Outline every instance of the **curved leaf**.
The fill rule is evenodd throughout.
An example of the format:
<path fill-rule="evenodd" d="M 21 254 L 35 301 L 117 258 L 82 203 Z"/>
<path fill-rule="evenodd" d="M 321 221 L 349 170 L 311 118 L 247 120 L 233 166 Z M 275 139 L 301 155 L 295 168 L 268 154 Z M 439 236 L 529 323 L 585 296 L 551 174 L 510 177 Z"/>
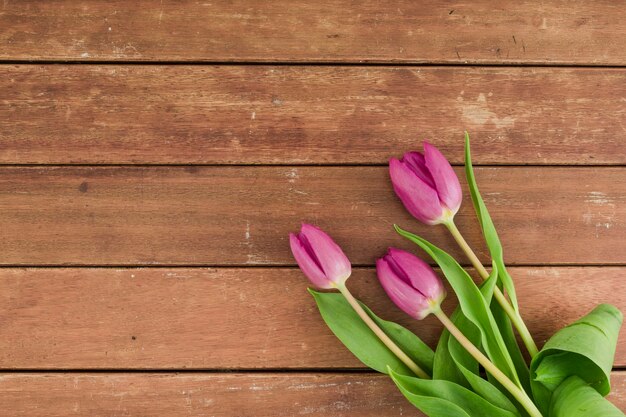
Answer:
<path fill-rule="evenodd" d="M 499 271 L 499 277 L 504 286 L 515 311 L 519 313 L 519 308 L 515 289 L 513 281 L 506 269 L 504 261 L 502 245 L 486 206 L 481 196 L 475 178 L 471 158 L 469 134 L 465 131 L 465 169 L 466 177 L 470 191 L 470 195 L 493 262 Z"/>
<path fill-rule="evenodd" d="M 588 385 L 580 378 L 576 376 L 571 376 L 562 382 L 554 392 L 551 402 L 550 407 L 549 417 L 624 417 L 624 413 L 603 397 L 593 388 Z"/>
<path fill-rule="evenodd" d="M 504 261 L 502 245 L 488 210 L 480 194 L 476 181 L 471 160 L 469 133 L 465 132 L 465 171 L 471 197 L 494 266 L 498 268 L 498 277 L 502 287 L 506 290 L 514 310 L 519 315 L 519 309 L 514 282 L 507 270 Z M 491 309 L 512 359 L 518 375 L 526 392 L 530 393 L 530 386 L 529 369 L 519 347 L 517 340 L 513 331 L 510 319 L 498 303 L 491 303 Z"/>
<path fill-rule="evenodd" d="M 389 374 L 405 397 L 414 405 L 429 417 L 519 417 L 519 414 L 495 406 L 477 394 L 453 382 L 442 380 L 428 380 L 405 376 L 396 373 L 390 369 Z"/>
<path fill-rule="evenodd" d="M 610 374 L 614 358 L 619 330 L 621 326 L 623 317 L 621 312 L 614 306 L 607 304 L 601 304 L 584 317 L 560 330 L 548 341 L 540 352 L 531 362 L 531 384 L 534 396 L 541 410 L 546 411 L 548 407 L 552 393 L 566 379 L 573 375 L 577 376 L 602 395 L 607 395 L 610 390 Z"/>
<path fill-rule="evenodd" d="M 380 340 L 361 319 L 341 294 L 337 293 L 325 293 L 309 289 L 315 300 L 323 318 L 330 329 L 353 354 L 367 366 L 380 372 L 387 373 L 388 367 L 400 374 L 407 375 L 414 375 Z M 426 372 L 432 375 L 434 352 L 417 336 L 407 329 L 395 323 L 383 320 L 378 317 L 364 304 L 360 303 L 368 314 L 398 346 Z"/>

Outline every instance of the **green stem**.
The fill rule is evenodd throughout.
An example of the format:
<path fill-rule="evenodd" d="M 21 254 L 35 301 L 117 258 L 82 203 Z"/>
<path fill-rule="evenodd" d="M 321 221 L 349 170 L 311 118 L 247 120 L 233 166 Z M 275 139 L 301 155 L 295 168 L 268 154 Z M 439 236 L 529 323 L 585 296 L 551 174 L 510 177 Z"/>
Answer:
<path fill-rule="evenodd" d="M 336 286 L 338 289 L 355 311 L 365 323 L 387 347 L 395 355 L 417 376 L 424 379 L 430 379 L 430 376 L 422 369 L 403 351 L 397 345 L 394 341 L 390 339 L 387 335 L 372 319 L 365 311 L 356 299 L 352 295 L 345 285 L 345 284 Z"/>
<path fill-rule="evenodd" d="M 441 309 L 436 309 L 433 313 L 464 348 L 483 366 L 485 370 L 498 380 L 501 385 L 507 389 L 520 404 L 524 407 L 531 417 L 542 417 L 541 413 L 527 394 L 513 382 L 498 368 L 475 346 L 472 344 Z"/>
<path fill-rule="evenodd" d="M 494 287 L 494 296 L 510 319 L 513 325 L 517 330 L 532 359 L 538 352 L 538 348 L 522 318 L 506 298 L 498 286 Z M 465 253 L 474 267 L 485 281 L 489 276 L 489 274 L 456 226 L 453 220 L 444 223 L 458 244 Z"/>

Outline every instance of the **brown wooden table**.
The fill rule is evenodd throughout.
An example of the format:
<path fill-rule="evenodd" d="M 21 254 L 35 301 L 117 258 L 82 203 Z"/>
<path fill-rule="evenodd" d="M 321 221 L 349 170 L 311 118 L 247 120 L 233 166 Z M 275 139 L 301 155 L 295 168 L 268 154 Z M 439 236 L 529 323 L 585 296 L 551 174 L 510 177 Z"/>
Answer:
<path fill-rule="evenodd" d="M 626 6 L 617 1 L 361 1 L 100 1 L 5 1 L 0 7 L 0 401 L 3 416 L 419 416 L 386 378 L 365 370 L 324 326 L 288 249 L 287 236 L 303 220 L 316 223 L 332 233 L 356 265 L 351 283 L 355 293 L 383 316 L 408 326 L 432 345 L 441 329 L 434 321 L 412 322 L 391 305 L 377 284 L 372 265 L 388 245 L 408 246 L 390 230 L 395 221 L 447 248 L 455 247 L 443 230 L 419 225 L 404 211 L 391 190 L 385 165 L 389 157 L 417 147 L 427 137 L 457 164 L 462 163 L 462 133 L 466 128 L 472 135 L 478 182 L 499 229 L 530 328 L 541 341 L 600 302 L 611 302 L 626 312 Z M 619 340 L 611 399 L 623 409 L 626 403 L 626 340 Z M 459 225 L 486 261 L 486 251 L 467 199 L 458 217 Z"/>

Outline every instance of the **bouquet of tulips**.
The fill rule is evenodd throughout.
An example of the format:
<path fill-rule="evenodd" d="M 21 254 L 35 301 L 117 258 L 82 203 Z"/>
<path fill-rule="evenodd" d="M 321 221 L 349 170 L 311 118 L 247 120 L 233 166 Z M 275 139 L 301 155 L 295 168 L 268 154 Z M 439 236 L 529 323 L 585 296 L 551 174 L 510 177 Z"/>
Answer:
<path fill-rule="evenodd" d="M 414 319 L 420 320 L 432 313 L 445 328 L 434 351 L 406 328 L 380 318 L 362 302 L 353 297 L 346 285 L 352 265 L 337 244 L 324 231 L 305 223 L 299 233 L 290 235 L 291 250 L 300 268 L 317 289 L 337 289 L 327 292 L 310 289 L 325 322 L 346 347 L 367 366 L 390 376 L 404 396 L 423 413 L 432 417 L 595 417 L 625 416 L 622 412 L 604 398 L 610 391 L 610 376 L 623 314 L 612 305 L 602 304 L 577 321 L 558 331 L 539 350 L 520 314 L 514 283 L 505 266 L 502 247 L 493 223 L 477 187 L 471 162 L 469 136 L 465 134 L 465 172 L 472 200 L 491 258 L 490 272 L 485 268 L 455 226 L 454 217 L 461 204 L 462 194 L 459 180 L 446 158 L 432 145 L 424 143 L 424 153 L 408 152 L 400 160 L 391 158 L 389 168 L 393 189 L 406 208 L 416 219 L 428 225 L 443 225 L 450 232 L 482 279 L 477 284 L 452 256 L 419 236 L 394 226 L 397 233 L 414 243 L 434 260 L 459 300 L 459 305 L 450 317 L 440 309 L 446 293 L 440 277 L 428 264 L 413 254 L 400 249 L 390 248 L 386 255 L 376 261 L 376 271 L 382 287 L 396 305 Z M 522 343 L 528 355 L 524 356 L 518 340 Z"/>

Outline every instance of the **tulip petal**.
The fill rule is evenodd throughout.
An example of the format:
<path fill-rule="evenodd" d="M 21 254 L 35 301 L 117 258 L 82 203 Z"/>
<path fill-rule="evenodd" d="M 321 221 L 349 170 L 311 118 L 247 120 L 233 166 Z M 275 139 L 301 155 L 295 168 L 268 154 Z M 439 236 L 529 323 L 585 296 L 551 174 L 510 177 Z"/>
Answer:
<path fill-rule="evenodd" d="M 401 161 L 407 164 L 419 178 L 431 187 L 431 188 L 436 189 L 436 186 L 432 177 L 425 163 L 425 158 L 423 154 L 418 152 L 408 152 L 403 155 Z"/>
<path fill-rule="evenodd" d="M 428 311 L 429 307 L 427 299 L 420 293 L 394 274 L 394 272 L 388 262 L 383 258 L 377 260 L 376 264 L 377 274 L 380 282 L 383 288 L 393 302 L 406 313 L 412 317 L 419 319 L 424 317 L 424 311 Z"/>
<path fill-rule="evenodd" d="M 310 224 L 302 224 L 301 233 L 308 242 L 313 250 L 326 277 L 331 281 L 338 283 L 345 281 L 351 275 L 351 266 L 350 262 L 339 246 L 333 241 L 331 237 L 320 229 Z"/>
<path fill-rule="evenodd" d="M 437 192 L 440 200 L 443 204 L 455 214 L 458 210 L 461 204 L 462 198 L 462 192 L 458 177 L 452 168 L 449 162 L 439 150 L 428 142 L 424 142 L 424 151 L 425 163 L 435 183 Z"/>
<path fill-rule="evenodd" d="M 389 248 L 388 255 L 405 272 L 409 279 L 411 286 L 421 293 L 426 298 L 432 300 L 436 300 L 440 298 L 445 291 L 442 282 L 430 265 L 413 254 L 409 252 L 395 248 Z"/>
<path fill-rule="evenodd" d="M 332 288 L 332 284 L 326 277 L 324 273 L 318 265 L 316 261 L 312 258 L 296 234 L 290 233 L 289 237 L 290 241 L 291 250 L 296 261 L 302 271 L 316 287 L 324 289 Z"/>
<path fill-rule="evenodd" d="M 399 160 L 392 158 L 389 163 L 389 170 L 394 190 L 408 211 L 417 219 L 427 224 L 437 224 L 443 212 L 437 191 L 417 176 L 413 170 Z"/>

